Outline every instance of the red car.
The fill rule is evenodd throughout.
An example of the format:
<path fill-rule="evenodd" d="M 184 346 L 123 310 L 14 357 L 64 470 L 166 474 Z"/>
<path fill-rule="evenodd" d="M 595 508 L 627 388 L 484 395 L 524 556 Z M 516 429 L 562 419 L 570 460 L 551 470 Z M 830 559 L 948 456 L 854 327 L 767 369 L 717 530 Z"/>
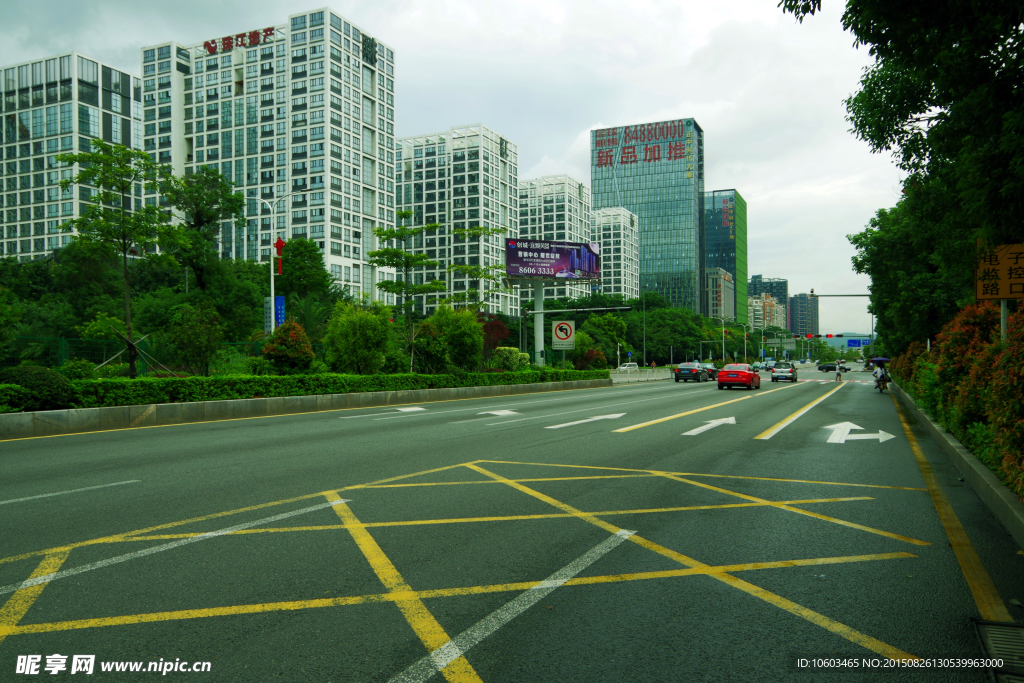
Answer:
<path fill-rule="evenodd" d="M 718 372 L 718 389 L 723 389 L 733 386 L 743 386 L 749 389 L 759 389 L 761 382 L 758 374 L 749 364 L 727 364 Z"/>

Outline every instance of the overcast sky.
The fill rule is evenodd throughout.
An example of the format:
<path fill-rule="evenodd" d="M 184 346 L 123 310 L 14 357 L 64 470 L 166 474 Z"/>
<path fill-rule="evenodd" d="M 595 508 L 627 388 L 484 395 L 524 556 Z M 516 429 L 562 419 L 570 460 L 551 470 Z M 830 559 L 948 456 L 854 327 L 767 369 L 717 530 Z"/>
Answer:
<path fill-rule="evenodd" d="M 694 117 L 705 132 L 706 190 L 736 188 L 748 202 L 748 273 L 789 279 L 790 292 L 866 293 L 869 279 L 853 273 L 850 260 L 855 252 L 844 236 L 861 230 L 878 208 L 891 206 L 898 200 L 901 176 L 888 156 L 874 155 L 849 133 L 842 101 L 854 91 L 870 56 L 840 27 L 841 3 L 826 1 L 824 12 L 800 24 L 777 8 L 775 0 L 734 0 L 728 3 L 652 0 L 520 0 L 513 2 L 450 0 L 337 0 L 329 7 L 395 50 L 397 136 L 437 132 L 459 124 L 482 122 L 518 145 L 520 179 L 565 172 L 590 185 L 589 130 L 596 128 Z M 132 2 L 127 0 L 51 1 L 7 0 L 0 64 L 8 64 L 74 50 L 138 75 L 142 46 L 172 39 L 187 44 L 284 22 L 289 14 L 324 6 L 322 0 L 291 0 Z M 867 299 L 822 299 L 820 310 L 821 332 L 868 331 Z"/>

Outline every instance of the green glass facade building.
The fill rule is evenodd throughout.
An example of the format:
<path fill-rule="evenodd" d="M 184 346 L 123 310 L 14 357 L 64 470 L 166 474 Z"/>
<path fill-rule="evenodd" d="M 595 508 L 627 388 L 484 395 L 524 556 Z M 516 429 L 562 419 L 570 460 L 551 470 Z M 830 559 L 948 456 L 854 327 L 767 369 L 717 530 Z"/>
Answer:
<path fill-rule="evenodd" d="M 748 300 L 747 281 L 747 205 L 742 196 L 734 189 L 707 192 L 704 196 L 705 268 L 722 268 L 733 276 L 735 283 L 735 310 L 737 323 L 748 324 L 747 308 Z"/>
<path fill-rule="evenodd" d="M 698 313 L 703 312 L 705 256 L 704 233 L 704 148 L 703 131 L 693 118 L 595 130 L 591 132 L 592 201 L 594 210 L 622 207 L 637 215 L 639 227 L 639 282 L 641 291 L 654 291 L 665 297 L 672 306 L 683 307 Z"/>

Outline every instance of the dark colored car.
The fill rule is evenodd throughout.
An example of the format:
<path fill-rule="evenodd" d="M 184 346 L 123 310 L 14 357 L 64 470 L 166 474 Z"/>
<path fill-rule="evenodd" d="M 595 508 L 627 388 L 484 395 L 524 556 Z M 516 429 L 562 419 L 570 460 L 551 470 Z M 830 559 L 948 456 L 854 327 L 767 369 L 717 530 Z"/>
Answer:
<path fill-rule="evenodd" d="M 836 372 L 837 364 L 836 362 L 830 362 L 826 363 L 822 363 L 817 368 L 823 372 L 832 373 Z M 842 372 L 848 372 L 849 368 L 844 365 L 840 365 Z"/>
<path fill-rule="evenodd" d="M 682 363 L 677 366 L 674 372 L 674 378 L 676 382 L 682 381 L 687 382 L 691 380 L 698 382 L 705 382 L 709 380 L 709 373 L 700 363 Z"/>
<path fill-rule="evenodd" d="M 724 366 L 718 374 L 717 380 L 719 389 L 724 389 L 733 386 L 741 386 L 751 389 L 760 389 L 760 378 L 757 372 L 748 364 L 729 364 Z"/>
<path fill-rule="evenodd" d="M 718 375 L 719 371 L 713 363 L 704 363 L 703 366 L 708 373 L 711 379 L 716 379 Z"/>

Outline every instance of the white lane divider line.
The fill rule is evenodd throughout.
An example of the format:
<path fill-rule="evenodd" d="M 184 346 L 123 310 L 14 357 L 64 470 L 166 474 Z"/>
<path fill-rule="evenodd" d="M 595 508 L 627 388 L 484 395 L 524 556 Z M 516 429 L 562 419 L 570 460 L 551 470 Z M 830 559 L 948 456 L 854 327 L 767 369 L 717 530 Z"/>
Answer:
<path fill-rule="evenodd" d="M 519 615 L 619 545 L 636 532 L 627 530 L 620 530 L 575 560 L 482 619 L 460 634 L 413 664 L 404 671 L 390 679 L 389 683 L 420 683 L 426 681 Z"/>
<path fill-rule="evenodd" d="M 399 412 L 408 412 L 425 411 L 427 408 L 419 407 L 400 407 L 395 409 Z"/>
<path fill-rule="evenodd" d="M 515 415 L 520 415 L 521 413 L 515 411 L 509 410 L 495 410 L 493 411 L 487 411 L 478 413 L 478 415 L 492 415 L 500 417 Z"/>
<path fill-rule="evenodd" d="M 612 414 L 592 417 L 587 419 L 572 422 L 553 426 L 546 427 L 546 429 L 557 429 L 602 420 L 608 420 L 621 418 L 626 413 L 621 413 L 619 414 Z"/>
<path fill-rule="evenodd" d="M 129 480 L 118 482 L 75 489 L 20 498 L 0 501 L 0 505 L 27 501 L 50 497 L 75 493 L 92 490 L 141 482 L 141 480 Z"/>
<path fill-rule="evenodd" d="M 346 500 L 337 500 L 316 505 L 233 526 L 156 546 L 130 553 L 37 577 L 15 584 L 0 586 L 0 595 L 12 593 L 18 590 L 117 564 L 227 534 L 319 510 L 350 501 Z"/>

